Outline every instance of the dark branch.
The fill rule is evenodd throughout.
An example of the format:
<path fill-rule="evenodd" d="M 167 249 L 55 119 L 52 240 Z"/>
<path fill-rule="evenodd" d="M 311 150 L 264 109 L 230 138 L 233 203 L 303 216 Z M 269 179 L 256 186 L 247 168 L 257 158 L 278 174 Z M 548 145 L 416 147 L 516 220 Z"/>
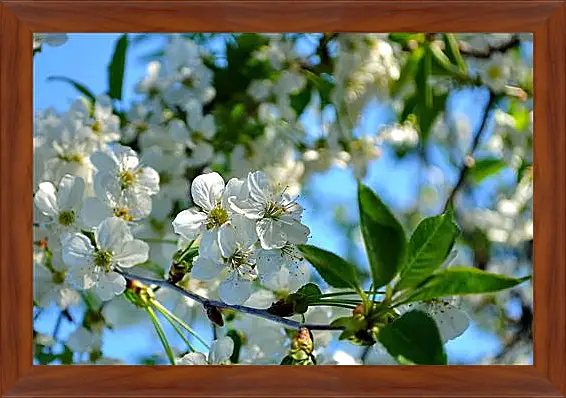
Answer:
<path fill-rule="evenodd" d="M 155 285 L 171 289 L 186 297 L 191 299 L 199 303 L 204 306 L 211 306 L 219 308 L 229 309 L 270 320 L 284 325 L 289 328 L 298 329 L 302 327 L 306 327 L 310 330 L 343 330 L 343 328 L 322 324 L 306 324 L 274 315 L 268 312 L 264 309 L 258 309 L 241 305 L 230 305 L 221 301 L 209 299 L 188 291 L 181 287 L 164 280 L 159 280 L 131 274 L 118 268 L 116 271 L 121 274 L 126 278 L 132 280 L 137 280 L 144 283 Z"/>
<path fill-rule="evenodd" d="M 467 155 L 467 158 L 473 158 L 473 155 L 480 143 L 482 135 L 485 130 L 491 109 L 495 105 L 496 99 L 496 95 L 490 90 L 489 100 L 485 107 L 482 120 L 473 140 L 471 147 Z M 445 212 L 453 201 L 455 196 L 461 187 L 463 186 L 470 169 L 469 163 L 465 161 L 461 168 L 457 182 L 447 198 L 444 209 Z"/>

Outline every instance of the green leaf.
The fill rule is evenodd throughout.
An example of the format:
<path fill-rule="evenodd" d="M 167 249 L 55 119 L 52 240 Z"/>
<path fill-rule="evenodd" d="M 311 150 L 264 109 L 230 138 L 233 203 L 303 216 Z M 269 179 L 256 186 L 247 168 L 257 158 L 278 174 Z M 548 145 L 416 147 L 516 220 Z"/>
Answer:
<path fill-rule="evenodd" d="M 234 329 L 231 329 L 227 331 L 226 336 L 228 336 L 232 339 L 234 343 L 234 347 L 233 352 L 230 358 L 231 363 L 236 364 L 239 362 L 239 357 L 241 348 L 244 342 L 243 337 L 238 331 Z"/>
<path fill-rule="evenodd" d="M 306 313 L 310 304 L 316 302 L 320 297 L 322 293 L 318 286 L 313 283 L 309 283 L 299 288 L 296 292 L 289 295 L 283 302 L 291 304 L 293 309 L 293 313 L 298 314 L 302 314 Z M 273 304 L 270 308 L 274 308 Z M 286 309 L 283 306 L 282 310 Z"/>
<path fill-rule="evenodd" d="M 280 364 L 281 365 L 294 365 L 295 360 L 290 356 L 288 355 L 284 357 Z"/>
<path fill-rule="evenodd" d="M 510 288 L 530 279 L 532 277 L 519 278 L 515 278 L 500 274 L 491 273 L 474 268 L 466 267 L 450 267 L 434 274 L 423 282 L 415 290 L 406 302 L 421 301 L 450 296 L 459 296 L 473 294 L 491 293 Z"/>
<path fill-rule="evenodd" d="M 422 365 L 446 365 L 446 358 L 438 329 L 433 319 L 423 312 L 418 310 L 406 313 L 391 323 L 382 328 L 379 333 L 378 338 L 391 356 L 404 363 L 410 362 Z"/>
<path fill-rule="evenodd" d="M 425 38 L 425 34 L 423 33 L 390 33 L 388 36 L 389 40 L 396 42 L 400 44 L 405 45 L 411 40 L 415 40 L 418 44 L 423 42 Z"/>
<path fill-rule="evenodd" d="M 312 283 L 307 283 L 307 284 L 298 289 L 295 293 L 296 294 L 309 301 L 314 301 L 319 299 L 322 293 L 320 289 L 316 284 Z"/>
<path fill-rule="evenodd" d="M 487 178 L 492 176 L 498 173 L 507 167 L 506 163 L 503 160 L 495 158 L 486 158 L 484 159 L 476 160 L 474 167 L 470 168 L 468 172 L 468 177 L 473 183 L 478 184 Z"/>
<path fill-rule="evenodd" d="M 121 100 L 126 59 L 126 54 L 129 42 L 128 34 L 124 34 L 117 40 L 110 64 L 108 66 L 108 94 L 112 99 Z"/>
<path fill-rule="evenodd" d="M 52 76 L 47 78 L 47 81 L 60 81 L 65 82 L 70 84 L 78 91 L 86 97 L 88 98 L 91 103 L 95 103 L 95 97 L 93 93 L 84 85 L 76 81 L 66 77 L 62 76 Z"/>
<path fill-rule="evenodd" d="M 403 261 L 406 247 L 406 237 L 402 226 L 387 207 L 371 189 L 359 183 L 358 190 L 358 198 L 360 217 L 360 226 L 364 242 L 368 257 L 373 284 L 375 289 L 382 287 L 391 281 L 397 273 Z"/>
<path fill-rule="evenodd" d="M 415 76 L 417 87 L 417 95 L 419 99 L 418 103 L 420 108 L 424 109 L 428 109 L 432 108 L 433 95 L 432 90 L 432 86 L 430 85 L 428 80 L 432 73 L 432 53 L 429 44 L 424 49 L 424 54 L 421 62 Z"/>
<path fill-rule="evenodd" d="M 410 238 L 407 253 L 407 259 L 401 273 L 401 279 L 396 285 L 396 290 L 402 290 L 416 285 L 432 274 L 439 267 L 440 267 L 449 254 L 460 231 L 458 227 L 454 222 L 450 213 L 446 213 L 441 215 L 427 218 L 421 221 Z"/>
<path fill-rule="evenodd" d="M 434 74 L 451 76 L 457 78 L 461 80 L 467 80 L 467 75 L 460 71 L 459 67 L 453 64 L 446 54 L 436 45 L 431 44 L 430 47 L 431 56 L 433 61 L 433 66 Z"/>
<path fill-rule="evenodd" d="M 399 79 L 394 82 L 391 87 L 390 93 L 392 97 L 397 96 L 405 86 L 408 82 L 414 81 L 416 72 L 424 54 L 424 50 L 423 47 L 419 47 L 412 52 L 409 56 L 403 68 L 400 73 Z"/>
<path fill-rule="evenodd" d="M 410 114 L 414 114 L 417 118 L 420 135 L 421 140 L 423 144 L 426 142 L 432 126 L 439 114 L 444 110 L 448 94 L 444 93 L 435 95 L 432 90 L 432 86 L 429 83 L 429 78 L 433 71 L 432 53 L 431 46 L 429 45 L 423 49 L 424 53 L 415 74 L 416 91 L 413 96 L 407 99 L 400 117 L 401 122 L 408 119 Z"/>
<path fill-rule="evenodd" d="M 460 52 L 458 42 L 454 34 L 446 33 L 448 34 L 444 34 L 445 52 L 446 54 L 453 64 L 457 65 L 459 69 L 462 73 L 467 73 L 467 66 Z"/>
<path fill-rule="evenodd" d="M 312 93 L 312 83 L 308 82 L 304 89 L 298 93 L 290 95 L 290 104 L 295 112 L 297 117 L 301 115 L 309 103 L 311 99 Z"/>
<path fill-rule="evenodd" d="M 311 245 L 299 245 L 298 247 L 305 257 L 315 268 L 323 279 L 330 285 L 337 288 L 353 288 L 356 290 L 360 287 L 357 279 L 356 268 L 350 263 L 335 254 Z"/>

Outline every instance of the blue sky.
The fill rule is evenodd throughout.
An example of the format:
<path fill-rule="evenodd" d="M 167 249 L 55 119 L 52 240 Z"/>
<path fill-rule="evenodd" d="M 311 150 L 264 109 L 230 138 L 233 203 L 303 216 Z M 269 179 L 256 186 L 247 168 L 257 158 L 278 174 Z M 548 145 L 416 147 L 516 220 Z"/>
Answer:
<path fill-rule="evenodd" d="M 114 43 L 120 34 L 70 34 L 68 43 L 59 48 L 46 47 L 34 59 L 34 106 L 36 110 L 52 107 L 62 111 L 77 97 L 77 91 L 67 83 L 47 81 L 50 76 L 64 76 L 85 84 L 96 95 L 106 90 L 106 67 L 112 54 Z M 332 221 L 335 206 L 342 205 L 354 210 L 347 212 L 355 217 L 356 195 L 356 184 L 349 170 L 334 169 L 311 180 L 316 197 L 322 199 L 316 213 L 306 208 L 304 221 L 312 230 L 312 243 L 344 255 L 346 247 Z M 419 164 L 415 158 L 408 157 L 400 161 L 385 150 L 383 156 L 371 166 L 365 182 L 380 194 L 386 203 L 397 210 L 409 207 L 415 201 L 416 189 L 413 176 L 418 172 Z M 143 354 L 159 352 L 161 348 L 153 330 L 146 325 L 106 333 L 103 349 L 106 354 L 120 358 L 127 362 L 134 362 Z M 496 352 L 500 344 L 496 337 L 472 325 L 464 335 L 446 345 L 450 361 L 474 362 L 486 354 Z M 139 59 L 156 47 L 156 41 L 151 41 L 129 47 L 124 85 L 124 105 L 134 99 L 133 88 L 135 84 L 145 73 L 145 64 Z M 455 96 L 451 104 L 451 111 L 468 115 L 473 130 L 479 122 L 479 116 L 485 100 L 485 93 L 467 91 Z M 385 108 L 376 105 L 369 108 L 364 116 L 363 129 L 369 132 L 376 132 L 379 126 L 390 120 L 391 116 Z M 52 307 L 36 324 L 37 329 L 46 333 L 52 333 L 57 312 Z M 210 328 L 206 325 L 199 325 L 205 338 L 210 337 Z M 73 329 L 66 322 L 61 333 L 62 338 Z M 315 123 L 307 116 L 303 120 L 307 128 Z M 454 179 L 456 173 L 448 171 L 447 177 Z M 476 105 L 481 101 L 481 106 Z"/>

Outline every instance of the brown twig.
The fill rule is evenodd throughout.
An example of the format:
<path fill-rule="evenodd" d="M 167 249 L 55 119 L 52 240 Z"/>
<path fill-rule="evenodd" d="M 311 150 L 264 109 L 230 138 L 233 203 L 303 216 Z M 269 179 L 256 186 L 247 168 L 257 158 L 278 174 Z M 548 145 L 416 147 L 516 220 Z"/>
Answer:
<path fill-rule="evenodd" d="M 132 274 L 120 269 L 115 270 L 129 280 L 137 280 L 144 283 L 160 286 L 174 290 L 180 294 L 197 302 L 204 306 L 211 306 L 219 308 L 228 309 L 247 314 L 259 317 L 276 322 L 293 329 L 297 329 L 304 327 L 310 330 L 343 330 L 343 327 L 337 327 L 324 324 L 313 324 L 303 323 L 289 319 L 284 318 L 271 314 L 264 309 L 260 309 L 239 305 L 230 305 L 221 301 L 209 299 L 188 291 L 181 287 L 164 280 L 159 280 Z"/>
<path fill-rule="evenodd" d="M 482 135 L 485 130 L 491 109 L 496 102 L 496 95 L 490 90 L 489 96 L 489 100 L 485 107 L 481 123 L 475 135 L 470 149 L 467 155 L 467 158 L 472 158 L 474 153 L 479 145 Z M 471 167 L 465 160 L 460 170 L 458 179 L 447 199 L 444 208 L 444 212 L 448 209 L 458 191 L 463 185 Z"/>

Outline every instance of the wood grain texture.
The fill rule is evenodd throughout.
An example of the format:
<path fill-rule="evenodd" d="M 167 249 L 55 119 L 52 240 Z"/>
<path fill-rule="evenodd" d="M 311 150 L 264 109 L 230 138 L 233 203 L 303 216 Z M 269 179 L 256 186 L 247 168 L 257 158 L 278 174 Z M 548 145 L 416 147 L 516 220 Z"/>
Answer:
<path fill-rule="evenodd" d="M 2 397 L 132 397 L 136 396 L 253 397 L 267 396 L 282 397 L 386 397 L 560 397 L 566 392 L 566 266 L 564 243 L 566 239 L 566 37 L 564 1 L 519 0 L 515 1 L 356 1 L 352 0 L 264 1 L 103 1 L 81 0 L 56 2 L 48 0 L 0 1 L 0 212 L 0 295 L 1 299 L 0 354 Z M 130 31 L 134 32 L 215 31 L 439 31 L 470 32 L 535 31 L 534 231 L 535 366 L 497 367 L 470 366 L 466 367 L 193 367 L 189 368 L 125 366 L 99 367 L 31 367 L 32 331 L 32 89 L 31 32 L 79 32 Z"/>
<path fill-rule="evenodd" d="M 107 397 L 153 396 L 230 397 L 366 397 L 382 397 L 386 396 L 405 397 L 557 397 L 562 396 L 550 383 L 533 368 L 527 366 L 507 367 L 455 366 L 451 367 L 427 366 L 418 368 L 405 366 L 359 367 L 337 366 L 304 367 L 254 366 L 219 366 L 182 368 L 176 367 L 115 366 L 111 367 L 82 366 L 78 367 L 35 367 L 32 372 L 17 383 L 7 396 L 12 397 L 21 397 L 54 395 L 59 396 L 84 396 L 89 394 Z M 80 380 L 80 389 L 76 389 Z"/>
<path fill-rule="evenodd" d="M 566 47 L 565 6 L 554 12 L 545 24 L 535 31 L 535 42 L 534 46 L 535 58 L 534 70 L 535 76 L 534 113 L 534 241 L 534 361 L 536 368 L 550 380 L 563 393 L 566 388 L 566 264 L 565 256 L 566 218 L 565 206 L 566 200 L 565 184 L 566 178 L 566 119 L 565 115 L 566 103 Z"/>
<path fill-rule="evenodd" d="M 350 32 L 365 31 L 376 32 L 409 31 L 493 32 L 530 31 L 543 22 L 563 2 L 559 1 L 407 1 L 287 1 L 200 1 L 83 1 L 70 3 L 61 1 L 7 1 L 6 3 L 31 30 L 38 32 L 95 32 L 113 31 L 160 32 L 198 31 L 219 32 L 247 31 L 256 32 L 302 32 L 335 31 Z"/>
<path fill-rule="evenodd" d="M 3 392 L 19 378 L 32 364 L 32 232 L 30 226 L 32 221 L 32 62 L 31 31 L 25 27 L 9 8 L 2 4 L 1 18 L 0 61 L 0 132 L 0 174 L 1 178 L 0 201 L 1 216 L 0 227 L 0 272 L 1 314 L 0 321 L 1 388 Z"/>

